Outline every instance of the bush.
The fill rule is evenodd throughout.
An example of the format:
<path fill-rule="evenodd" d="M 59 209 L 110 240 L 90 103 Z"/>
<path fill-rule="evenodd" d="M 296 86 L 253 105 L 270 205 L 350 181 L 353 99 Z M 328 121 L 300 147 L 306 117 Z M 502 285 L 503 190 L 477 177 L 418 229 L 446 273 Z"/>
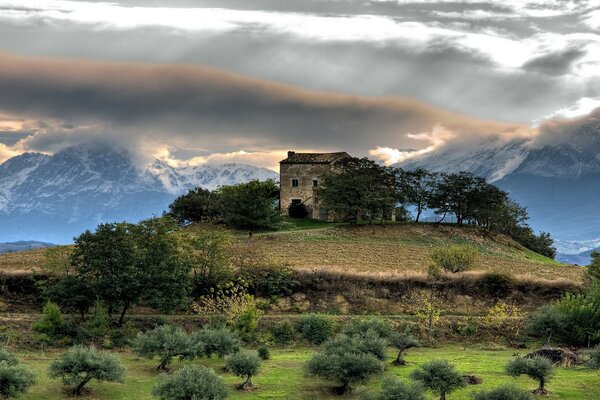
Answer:
<path fill-rule="evenodd" d="M 413 336 L 407 328 L 403 331 L 399 332 L 395 332 L 390 338 L 390 342 L 398 351 L 397 358 L 393 362 L 394 365 L 405 365 L 406 363 L 403 357 L 403 353 L 407 350 L 411 348 L 416 347 L 420 344 L 416 337 Z"/>
<path fill-rule="evenodd" d="M 156 368 L 158 370 L 165 370 L 174 357 L 180 356 L 180 358 L 194 356 L 191 353 L 192 343 L 190 337 L 181 328 L 168 325 L 161 325 L 148 332 L 138 334 L 137 338 L 132 341 L 132 350 L 138 355 L 148 359 L 159 358 L 160 362 Z"/>
<path fill-rule="evenodd" d="M 123 378 L 124 369 L 118 357 L 106 351 L 100 351 L 92 347 L 74 346 L 61 355 L 60 358 L 51 363 L 49 369 L 49 376 L 52 378 L 61 378 L 64 384 L 74 386 L 73 391 L 74 395 L 81 395 L 83 389 L 86 384 L 93 379 L 100 381 L 121 382 Z"/>
<path fill-rule="evenodd" d="M 32 329 L 38 333 L 49 338 L 51 342 L 55 341 L 63 336 L 67 327 L 67 323 L 63 319 L 59 306 L 55 303 L 47 302 L 43 308 L 41 321 L 40 320 L 33 324 Z"/>
<path fill-rule="evenodd" d="M 595 369 L 600 369 L 600 345 L 595 347 L 590 351 L 589 357 L 590 355 L 590 359 L 588 363 L 589 367 Z"/>
<path fill-rule="evenodd" d="M 308 215 L 308 210 L 304 203 L 291 203 L 288 207 L 288 215 L 293 218 L 299 219 L 303 219 L 307 217 Z"/>
<path fill-rule="evenodd" d="M 594 250 L 591 254 L 591 262 L 586 268 L 586 273 L 588 277 L 592 282 L 596 283 L 600 283 L 600 252 Z"/>
<path fill-rule="evenodd" d="M 219 400 L 227 398 L 227 390 L 226 386 L 213 370 L 203 366 L 186 366 L 171 375 L 163 375 L 153 389 L 153 395 L 157 397 L 161 400 L 180 400 L 201 399 Z"/>
<path fill-rule="evenodd" d="M 382 379 L 381 387 L 382 389 L 380 393 L 366 392 L 361 395 L 361 400 L 426 400 L 423 387 L 419 384 L 409 384 L 399 379 L 395 376 L 387 376 Z"/>
<path fill-rule="evenodd" d="M 439 395 L 441 400 L 445 399 L 446 394 L 466 386 L 466 383 L 460 373 L 458 373 L 452 364 L 445 360 L 432 360 L 424 364 L 418 369 L 413 371 L 410 375 L 412 379 L 421 383 L 426 388 Z"/>
<path fill-rule="evenodd" d="M 239 350 L 240 343 L 238 337 L 232 332 L 226 328 L 220 327 L 222 328 L 208 328 L 193 336 L 192 340 L 197 349 L 193 352 L 199 355 L 203 355 L 209 358 L 214 354 L 221 358 L 234 353 Z"/>
<path fill-rule="evenodd" d="M 110 329 L 110 318 L 106 309 L 98 300 L 94 305 L 94 306 L 91 318 L 82 323 L 81 325 L 86 336 L 92 339 L 105 337 L 109 333 Z"/>
<path fill-rule="evenodd" d="M 366 332 L 371 331 L 375 333 L 380 337 L 385 338 L 389 338 L 392 334 L 392 329 L 391 324 L 387 320 L 380 318 L 360 318 L 351 320 L 343 329 L 342 333 L 349 335 L 356 335 L 360 336 L 365 334 Z"/>
<path fill-rule="evenodd" d="M 499 272 L 488 272 L 483 275 L 478 283 L 480 292 L 486 296 L 495 299 L 500 299 L 508 297 L 513 291 L 516 285 L 516 281 L 515 278 L 508 274 Z"/>
<path fill-rule="evenodd" d="M 513 377 L 517 377 L 521 375 L 527 375 L 532 379 L 537 380 L 539 384 L 538 388 L 533 392 L 536 394 L 547 394 L 545 387 L 548 380 L 550 380 L 553 374 L 553 367 L 551 361 L 546 358 L 540 357 L 528 358 L 518 357 L 509 361 L 506 365 L 506 370 L 509 375 Z"/>
<path fill-rule="evenodd" d="M 256 333 L 260 320 L 262 313 L 255 305 L 247 306 L 245 311 L 238 315 L 235 321 L 235 327 L 240 336 L 243 341 L 248 342 L 252 341 L 256 339 Z"/>
<path fill-rule="evenodd" d="M 300 331 L 304 338 L 314 344 L 321 344 L 333 336 L 335 329 L 335 322 L 327 316 L 315 314 L 301 316 L 300 323 Z"/>
<path fill-rule="evenodd" d="M 504 385 L 492 390 L 484 391 L 479 391 L 471 394 L 471 398 L 474 400 L 532 400 L 533 398 L 531 394 L 516 387 L 511 385 Z"/>
<path fill-rule="evenodd" d="M 245 377 L 247 379 L 240 386 L 241 389 L 245 390 L 253 388 L 252 377 L 258 373 L 261 360 L 257 353 L 249 350 L 241 350 L 229 357 L 226 364 L 228 370 L 241 377 Z"/>
<path fill-rule="evenodd" d="M 284 296 L 289 296 L 293 294 L 299 286 L 299 282 L 295 279 L 293 270 L 286 266 L 281 266 L 268 264 L 266 265 L 248 265 L 240 267 L 240 275 L 244 276 L 248 283 L 248 288 L 251 293 L 255 295 L 270 298 Z"/>
<path fill-rule="evenodd" d="M 270 329 L 271 335 L 275 343 L 281 345 L 286 345 L 293 341 L 296 334 L 296 330 L 292 322 L 288 320 L 284 320 L 286 321 L 279 322 L 273 325 Z"/>
<path fill-rule="evenodd" d="M 472 269 L 476 266 L 479 257 L 479 251 L 471 245 L 453 245 L 446 247 L 439 247 L 434 249 L 431 254 L 431 259 L 434 265 L 438 266 L 447 272 L 455 273 L 462 272 Z"/>
<path fill-rule="evenodd" d="M 263 347 L 259 347 L 257 350 L 258 355 L 262 360 L 266 360 L 270 359 L 270 352 L 268 348 L 264 346 Z"/>
<path fill-rule="evenodd" d="M 29 387 L 33 385 L 36 381 L 35 376 L 28 368 L 20 365 L 18 359 L 9 352 L 3 349 L 0 349 L 0 398 L 6 399 L 15 398 L 27 391 Z"/>

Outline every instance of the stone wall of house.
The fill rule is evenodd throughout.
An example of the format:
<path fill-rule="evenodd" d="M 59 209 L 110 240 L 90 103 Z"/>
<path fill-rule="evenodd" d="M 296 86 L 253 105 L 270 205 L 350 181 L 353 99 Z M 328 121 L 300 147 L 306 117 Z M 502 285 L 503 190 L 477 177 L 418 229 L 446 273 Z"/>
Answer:
<path fill-rule="evenodd" d="M 289 206 L 294 199 L 299 200 L 305 204 L 309 211 L 309 216 L 316 219 L 327 219 L 327 214 L 324 210 L 322 216 L 316 196 L 316 190 L 320 181 L 321 176 L 331 171 L 331 165 L 322 163 L 308 164 L 296 164 L 280 163 L 280 208 L 282 213 L 286 214 Z M 294 179 L 298 179 L 298 186 L 293 188 L 292 183 Z M 317 181 L 317 186 L 314 186 L 314 181 Z"/>

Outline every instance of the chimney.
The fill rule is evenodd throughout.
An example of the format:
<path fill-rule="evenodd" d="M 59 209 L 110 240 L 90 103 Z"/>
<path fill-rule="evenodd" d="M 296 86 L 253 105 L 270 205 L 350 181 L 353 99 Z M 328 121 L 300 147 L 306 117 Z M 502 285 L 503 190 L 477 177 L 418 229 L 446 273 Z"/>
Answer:
<path fill-rule="evenodd" d="M 295 151 L 288 151 L 288 158 L 294 155 L 295 155 Z"/>

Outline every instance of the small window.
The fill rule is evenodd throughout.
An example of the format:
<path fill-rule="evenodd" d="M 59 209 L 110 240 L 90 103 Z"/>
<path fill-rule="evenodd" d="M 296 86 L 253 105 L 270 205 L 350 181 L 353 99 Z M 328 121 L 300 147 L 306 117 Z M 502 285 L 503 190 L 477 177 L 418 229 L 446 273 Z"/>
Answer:
<path fill-rule="evenodd" d="M 297 179 L 292 179 L 292 187 L 298 187 L 299 185 L 299 180 Z"/>
<path fill-rule="evenodd" d="M 299 204 L 303 201 L 300 199 L 292 199 L 291 204 L 294 205 Z"/>
<path fill-rule="evenodd" d="M 314 180 L 312 181 L 313 183 L 313 187 L 318 187 L 318 180 Z"/>

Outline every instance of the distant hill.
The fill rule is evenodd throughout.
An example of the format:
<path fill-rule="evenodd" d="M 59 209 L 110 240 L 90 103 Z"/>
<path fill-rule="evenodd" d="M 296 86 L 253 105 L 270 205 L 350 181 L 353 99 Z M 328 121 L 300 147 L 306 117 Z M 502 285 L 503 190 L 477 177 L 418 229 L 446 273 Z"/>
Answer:
<path fill-rule="evenodd" d="M 51 156 L 37 153 L 26 153 L 10 159 L 0 165 L 0 241 L 13 241 L 27 239 L 69 244 L 74 236 L 103 222 L 127 220 L 133 222 L 162 213 L 176 196 L 196 186 L 213 189 L 220 185 L 231 185 L 255 179 L 277 179 L 278 175 L 274 171 L 238 163 L 194 166 L 175 168 L 160 160 L 156 160 L 145 168 L 138 168 L 127 151 L 104 144 L 95 143 L 69 147 Z"/>
<path fill-rule="evenodd" d="M 0 253 L 7 253 L 16 252 L 49 247 L 56 246 L 53 244 L 44 242 L 32 241 L 17 241 L 19 242 L 0 243 Z"/>

